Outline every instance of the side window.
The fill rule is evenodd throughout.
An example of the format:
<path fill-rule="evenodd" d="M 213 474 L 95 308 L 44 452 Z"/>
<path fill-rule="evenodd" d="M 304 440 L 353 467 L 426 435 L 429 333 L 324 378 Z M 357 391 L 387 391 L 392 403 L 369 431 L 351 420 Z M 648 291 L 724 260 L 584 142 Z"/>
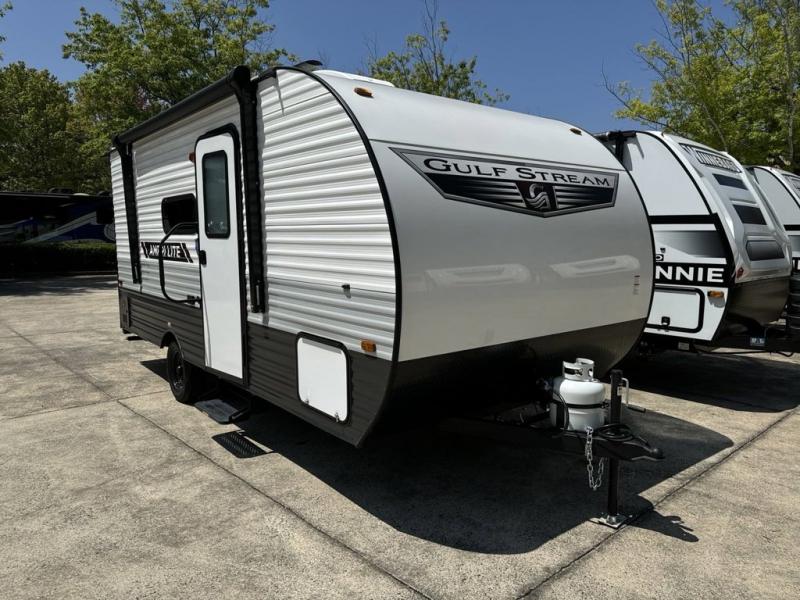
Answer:
<path fill-rule="evenodd" d="M 226 238 L 230 235 L 227 159 L 225 151 L 218 151 L 204 155 L 202 161 L 203 195 L 205 232 L 208 238 Z"/>
<path fill-rule="evenodd" d="M 192 233 L 196 232 L 197 214 L 197 204 L 194 194 L 183 194 L 174 196 L 166 197 L 162 200 L 161 209 L 163 230 L 166 234 L 171 228 L 180 223 L 191 223 L 195 224 Z"/>

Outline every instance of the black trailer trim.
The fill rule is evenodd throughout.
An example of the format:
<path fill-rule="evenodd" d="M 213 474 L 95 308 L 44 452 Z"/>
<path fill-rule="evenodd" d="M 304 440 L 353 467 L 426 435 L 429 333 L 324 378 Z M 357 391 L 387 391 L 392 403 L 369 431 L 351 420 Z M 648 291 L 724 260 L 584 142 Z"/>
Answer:
<path fill-rule="evenodd" d="M 168 126 L 197 111 L 234 93 L 237 86 L 248 86 L 251 76 L 250 70 L 247 66 L 239 65 L 224 77 L 200 90 L 151 118 L 115 137 L 115 144 L 129 144 Z"/>
<path fill-rule="evenodd" d="M 649 221 L 651 225 L 662 224 L 714 224 L 718 221 L 713 214 L 708 214 L 706 215 L 657 215 L 649 216 Z"/>
<path fill-rule="evenodd" d="M 132 283 L 141 283 L 141 269 L 139 249 L 138 221 L 136 201 L 136 194 L 133 169 L 133 155 L 131 143 L 122 143 L 115 137 L 114 144 L 120 157 L 122 172 L 124 200 L 132 275 Z"/>
<path fill-rule="evenodd" d="M 357 447 L 361 447 L 377 421 L 390 386 L 390 381 L 394 367 L 391 361 L 357 352 L 348 352 L 349 368 L 349 393 L 351 399 L 346 422 L 337 422 L 328 415 L 312 408 L 298 400 L 297 383 L 296 334 L 249 322 L 246 338 L 248 344 L 250 377 L 248 390 L 259 397 L 309 423 L 317 428 Z"/>
<path fill-rule="evenodd" d="M 250 79 L 244 86 L 238 79 L 234 79 L 232 85 L 240 106 L 241 140 L 243 158 L 242 163 L 244 182 L 244 205 L 248 260 L 248 270 L 250 293 L 250 310 L 254 313 L 264 313 L 266 305 L 263 256 L 264 252 L 260 174 L 257 125 L 257 84 Z"/>
<path fill-rule="evenodd" d="M 126 307 L 127 313 L 121 315 L 121 327 L 162 348 L 166 345 L 171 336 L 178 340 L 186 361 L 205 370 L 205 350 L 202 309 L 185 304 L 175 304 L 153 295 L 122 288 L 119 289 L 120 305 Z"/>

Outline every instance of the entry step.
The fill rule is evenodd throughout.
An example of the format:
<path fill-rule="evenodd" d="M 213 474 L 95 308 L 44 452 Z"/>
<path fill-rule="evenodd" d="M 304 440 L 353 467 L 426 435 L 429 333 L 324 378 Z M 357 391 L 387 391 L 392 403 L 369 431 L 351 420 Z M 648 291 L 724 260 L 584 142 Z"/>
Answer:
<path fill-rule="evenodd" d="M 199 401 L 195 403 L 195 407 L 220 424 L 229 424 L 246 417 L 249 412 L 249 403 L 244 400 L 232 397 L 230 398 L 213 398 Z"/>
<path fill-rule="evenodd" d="M 263 449 L 252 442 L 240 431 L 232 431 L 223 434 L 219 434 L 212 437 L 215 441 L 237 458 L 251 458 L 267 454 Z"/>

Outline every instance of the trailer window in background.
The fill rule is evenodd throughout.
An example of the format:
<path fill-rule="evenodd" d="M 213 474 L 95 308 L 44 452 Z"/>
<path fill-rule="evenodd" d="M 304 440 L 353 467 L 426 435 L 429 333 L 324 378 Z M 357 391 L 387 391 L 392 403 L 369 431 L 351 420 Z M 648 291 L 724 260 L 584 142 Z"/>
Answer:
<path fill-rule="evenodd" d="M 747 242 L 746 247 L 747 253 L 749 258 L 754 261 L 779 259 L 785 258 L 781 248 L 776 242 L 769 240 L 755 240 Z"/>
<path fill-rule="evenodd" d="M 766 225 L 766 223 L 763 214 L 759 208 L 755 206 L 750 206 L 737 204 L 733 204 L 735 209 L 742 222 L 747 224 Z"/>
<path fill-rule="evenodd" d="M 726 175 L 714 174 L 715 178 L 719 184 L 740 189 L 747 189 L 745 184 L 741 178 L 728 176 Z"/>
<path fill-rule="evenodd" d="M 193 227 L 187 227 L 187 233 L 196 233 L 197 223 L 197 206 L 196 199 L 194 194 L 183 194 L 164 198 L 161 205 L 162 221 L 162 226 L 165 234 L 176 225 L 182 223 L 193 224 Z"/>
<path fill-rule="evenodd" d="M 204 155 L 202 162 L 203 196 L 205 231 L 208 238 L 227 238 L 230 233 L 230 215 L 229 206 L 227 156 L 223 150 Z"/>
<path fill-rule="evenodd" d="M 789 237 L 793 251 L 796 252 L 800 253 L 800 235 L 790 235 Z"/>

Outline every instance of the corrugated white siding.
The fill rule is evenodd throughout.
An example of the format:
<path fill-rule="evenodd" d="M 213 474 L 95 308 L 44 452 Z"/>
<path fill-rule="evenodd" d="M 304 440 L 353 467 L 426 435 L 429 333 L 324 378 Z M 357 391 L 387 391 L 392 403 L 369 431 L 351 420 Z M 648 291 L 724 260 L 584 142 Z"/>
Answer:
<path fill-rule="evenodd" d="M 110 163 L 112 194 L 116 251 L 118 271 L 118 278 L 122 281 L 124 286 L 129 288 L 133 287 L 129 241 L 122 173 L 121 159 L 117 152 L 113 151 L 110 155 Z"/>
<path fill-rule="evenodd" d="M 303 331 L 340 341 L 359 353 L 361 338 L 377 341 L 377 355 L 391 359 L 395 316 L 395 269 L 388 218 L 374 170 L 356 128 L 336 99 L 321 85 L 305 74 L 279 71 L 279 79 L 269 79 L 260 84 L 259 146 L 262 150 L 262 169 L 268 310 L 266 315 L 250 315 L 251 319 L 288 332 Z M 346 293 L 342 285 L 350 285 L 350 292 Z"/>
<path fill-rule="evenodd" d="M 198 137 L 209 131 L 232 123 L 239 129 L 239 106 L 235 97 L 231 96 L 141 140 L 134 143 L 134 165 L 140 242 L 159 242 L 165 234 L 162 223 L 161 204 L 163 198 L 185 193 L 196 194 L 195 165 L 187 158 L 194 149 Z M 173 235 L 169 242 L 185 242 L 192 258 L 191 263 L 165 261 L 165 278 L 168 293 L 175 298 L 184 298 L 189 295 L 200 296 L 199 268 L 194 235 Z M 158 260 L 144 257 L 140 247 L 143 292 L 161 296 L 158 272 Z"/>

